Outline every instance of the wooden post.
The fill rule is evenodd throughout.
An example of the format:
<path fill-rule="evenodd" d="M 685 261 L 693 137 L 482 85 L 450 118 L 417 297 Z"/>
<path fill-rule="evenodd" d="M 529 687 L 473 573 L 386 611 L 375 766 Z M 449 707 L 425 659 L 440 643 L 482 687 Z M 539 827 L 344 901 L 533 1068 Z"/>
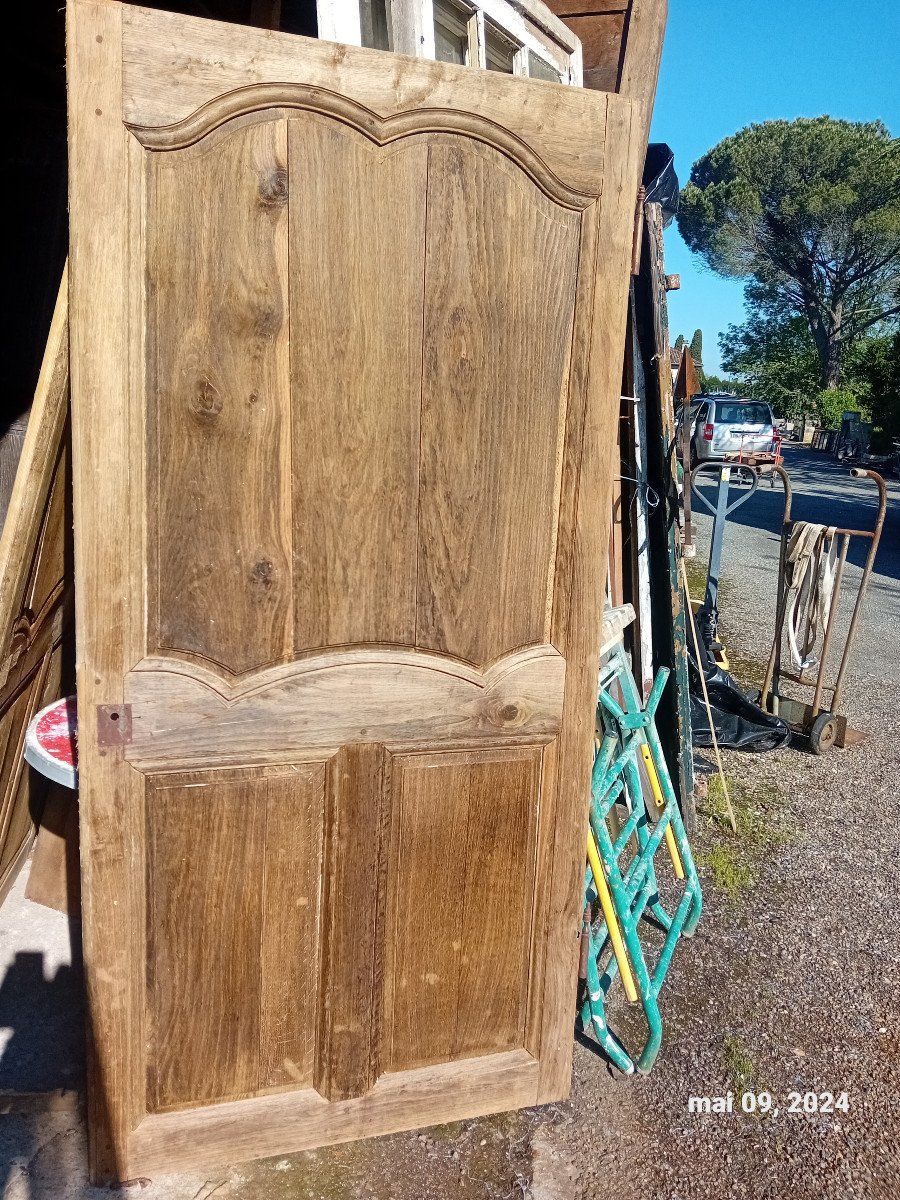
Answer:
<path fill-rule="evenodd" d="M 676 481 L 675 426 L 668 325 L 667 282 L 664 265 L 662 208 L 657 204 L 646 204 L 641 272 L 635 286 L 637 332 L 648 377 L 647 432 L 648 477 L 663 482 L 659 506 L 648 513 L 652 581 L 659 583 L 651 592 L 655 654 L 657 662 L 673 670 L 673 683 L 667 689 L 658 711 L 660 735 L 672 777 L 676 781 L 686 826 L 690 829 L 695 824 L 693 764 L 686 645 L 686 615 L 679 573 L 678 500 Z"/>

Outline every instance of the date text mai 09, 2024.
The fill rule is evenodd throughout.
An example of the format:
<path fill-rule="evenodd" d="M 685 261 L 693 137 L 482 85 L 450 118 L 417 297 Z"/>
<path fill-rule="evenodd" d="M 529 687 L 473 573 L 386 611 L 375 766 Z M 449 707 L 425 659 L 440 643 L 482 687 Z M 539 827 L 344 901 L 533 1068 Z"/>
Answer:
<path fill-rule="evenodd" d="M 789 1092 L 784 1102 L 767 1091 L 756 1092 L 746 1091 L 737 1096 L 732 1092 L 717 1096 L 692 1096 L 688 1098 L 688 1112 L 694 1114 L 726 1114 L 738 1111 L 776 1116 L 783 1110 L 789 1113 L 807 1115 L 849 1111 L 850 1101 L 848 1093 L 814 1092 Z"/>

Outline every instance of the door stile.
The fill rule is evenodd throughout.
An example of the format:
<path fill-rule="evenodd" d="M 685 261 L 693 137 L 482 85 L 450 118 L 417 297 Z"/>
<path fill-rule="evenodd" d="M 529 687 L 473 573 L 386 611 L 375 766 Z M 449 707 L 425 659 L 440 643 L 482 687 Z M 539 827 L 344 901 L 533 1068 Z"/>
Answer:
<path fill-rule="evenodd" d="M 538 1104 L 569 1095 L 574 1042 L 570 1035 L 580 934 L 585 831 L 587 826 L 601 628 L 600 612 L 605 588 L 606 551 L 611 513 L 607 492 L 596 481 L 612 477 L 616 438 L 612 437 L 618 409 L 629 278 L 631 231 L 627 214 L 633 210 L 643 151 L 638 138 L 640 105 L 613 95 L 607 97 L 604 188 L 598 204 L 593 280 L 603 279 L 605 285 L 593 286 L 591 319 L 587 331 L 584 421 L 572 538 L 571 591 L 567 617 L 560 611 L 556 645 L 567 661 L 565 697 L 559 746 L 558 813 L 555 832 L 551 882 L 548 961 L 544 987 Z"/>
<path fill-rule="evenodd" d="M 76 659 L 83 783 L 80 797 L 83 929 L 88 1031 L 89 1115 L 92 1169 L 96 1178 L 127 1177 L 126 1144 L 143 1111 L 144 1067 L 138 1030 L 143 978 L 140 925 L 134 899 L 142 887 L 140 864 L 132 852 L 141 839 L 140 814 L 121 746 L 98 747 L 98 705 L 122 706 L 130 589 L 128 529 L 121 535 L 129 505 L 127 397 L 129 384 L 127 316 L 128 276 L 128 136 L 122 124 L 122 9 L 118 4 L 93 0 L 68 11 L 67 38 L 71 196 L 70 308 L 73 454 L 73 503 L 76 532 L 75 586 L 77 619 Z"/>
<path fill-rule="evenodd" d="M 122 400 L 128 451 L 128 476 L 132 497 L 146 497 L 145 467 L 150 439 L 147 423 L 147 347 L 146 317 L 148 300 L 146 271 L 135 270 L 132 265 L 128 270 L 127 317 L 127 394 Z M 148 654 L 147 642 L 149 590 L 149 578 L 156 561 L 155 548 L 149 545 L 147 504 L 143 502 L 130 504 L 127 525 L 123 521 L 122 528 L 127 538 L 130 572 L 135 588 L 128 610 L 128 623 L 125 633 L 125 661 L 127 669 L 131 669 Z M 145 262 L 148 180 L 147 157 L 140 144 L 132 134 L 126 133 L 126 149 L 128 182 L 127 223 L 130 259 L 132 263 Z"/>

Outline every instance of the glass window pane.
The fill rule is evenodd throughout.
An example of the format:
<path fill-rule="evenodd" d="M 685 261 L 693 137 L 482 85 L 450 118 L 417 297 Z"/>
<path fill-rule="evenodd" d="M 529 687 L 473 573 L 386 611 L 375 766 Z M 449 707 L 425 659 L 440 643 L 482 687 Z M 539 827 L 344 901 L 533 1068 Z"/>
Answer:
<path fill-rule="evenodd" d="M 468 60 L 468 32 L 466 16 L 454 6 L 442 0 L 434 0 L 435 55 L 437 60 L 464 66 Z"/>
<path fill-rule="evenodd" d="M 388 5 L 390 0 L 359 0 L 359 5 L 361 28 L 361 44 L 366 47 L 387 50 L 392 49 L 392 39 Z"/>
<path fill-rule="evenodd" d="M 442 25 L 436 17 L 435 22 L 435 56 L 438 61 L 464 65 L 466 61 L 467 39 L 462 39 Z"/>
<path fill-rule="evenodd" d="M 562 81 L 561 76 L 557 70 L 548 62 L 529 49 L 528 56 L 528 73 L 530 77 L 543 80 L 559 83 Z"/>
<path fill-rule="evenodd" d="M 485 22 L 485 40 L 486 62 L 487 69 L 512 74 L 514 70 L 514 56 L 518 48 L 515 44 L 505 37 L 494 27 Z"/>

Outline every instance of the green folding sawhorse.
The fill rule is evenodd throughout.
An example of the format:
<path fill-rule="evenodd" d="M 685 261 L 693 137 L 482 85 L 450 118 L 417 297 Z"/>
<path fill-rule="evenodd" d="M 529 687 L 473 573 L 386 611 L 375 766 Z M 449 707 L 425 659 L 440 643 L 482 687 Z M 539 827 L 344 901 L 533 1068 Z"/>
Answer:
<path fill-rule="evenodd" d="M 623 632 L 634 616 L 630 605 L 608 612 L 604 624 L 604 660 L 599 681 L 598 724 L 603 733 L 593 766 L 589 842 L 589 863 L 585 877 L 586 914 L 598 900 L 603 913 L 594 924 L 586 917 L 586 997 L 580 1014 L 584 1029 L 592 1028 L 605 1054 L 625 1073 L 650 1071 L 659 1050 L 663 1030 L 658 998 L 679 937 L 691 935 L 701 914 L 702 898 L 698 877 L 653 720 L 670 672 L 660 669 L 644 708 L 624 651 Z M 605 1009 L 609 989 L 620 975 L 628 998 L 641 1003 L 648 1024 L 648 1036 L 640 1052 L 633 1055 L 608 1026 Z M 665 858 L 684 888 L 673 915 L 665 908 L 658 892 L 655 855 L 665 841 Z M 665 934 L 664 944 L 651 968 L 639 932 L 642 922 L 650 922 Z M 609 820 L 615 808 L 624 818 L 618 831 L 611 831 Z M 652 795 L 648 806 L 641 777 L 641 763 Z M 629 861 L 619 863 L 629 850 L 634 851 Z"/>

